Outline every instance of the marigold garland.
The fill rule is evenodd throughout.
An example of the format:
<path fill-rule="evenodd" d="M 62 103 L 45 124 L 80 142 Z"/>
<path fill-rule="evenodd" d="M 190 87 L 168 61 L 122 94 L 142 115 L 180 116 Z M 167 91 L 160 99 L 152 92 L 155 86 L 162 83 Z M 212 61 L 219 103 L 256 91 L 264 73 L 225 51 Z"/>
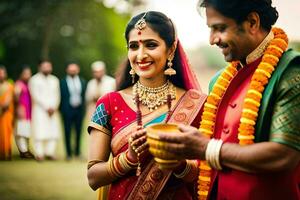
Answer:
<path fill-rule="evenodd" d="M 282 29 L 274 27 L 272 30 L 274 37 L 269 44 L 264 53 L 261 61 L 254 73 L 251 79 L 249 88 L 246 94 L 243 105 L 242 114 L 238 130 L 239 145 L 246 145 L 254 143 L 255 126 L 262 97 L 262 94 L 270 78 L 282 55 L 286 50 L 288 46 L 288 37 Z M 229 64 L 218 78 L 204 105 L 204 111 L 201 118 L 201 121 L 199 130 L 207 137 L 212 138 L 213 136 L 217 109 L 225 92 L 234 76 L 237 74 L 237 67 L 240 62 L 234 61 Z M 206 200 L 210 189 L 212 169 L 207 163 L 206 161 L 200 161 L 198 184 L 198 196 L 200 200 Z"/>

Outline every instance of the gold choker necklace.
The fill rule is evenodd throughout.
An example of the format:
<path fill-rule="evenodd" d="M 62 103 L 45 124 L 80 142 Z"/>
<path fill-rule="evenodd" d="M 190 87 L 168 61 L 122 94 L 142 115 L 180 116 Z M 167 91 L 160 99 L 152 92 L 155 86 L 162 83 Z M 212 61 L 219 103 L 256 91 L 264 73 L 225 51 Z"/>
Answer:
<path fill-rule="evenodd" d="M 168 94 L 172 95 L 171 96 L 171 100 L 176 99 L 176 89 L 172 83 L 168 81 L 163 85 L 159 87 L 155 88 L 147 87 L 143 85 L 138 81 L 133 87 L 133 95 L 135 98 L 137 94 L 142 105 L 147 106 L 150 111 L 152 111 L 167 102 Z M 134 102 L 136 101 L 133 98 Z"/>

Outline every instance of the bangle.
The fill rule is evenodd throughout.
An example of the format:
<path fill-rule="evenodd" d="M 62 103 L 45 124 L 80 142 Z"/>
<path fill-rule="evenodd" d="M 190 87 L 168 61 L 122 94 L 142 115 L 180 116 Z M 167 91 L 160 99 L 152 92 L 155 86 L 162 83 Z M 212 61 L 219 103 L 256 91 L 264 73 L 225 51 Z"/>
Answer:
<path fill-rule="evenodd" d="M 105 162 L 103 160 L 95 159 L 93 160 L 88 161 L 87 168 L 88 169 L 89 169 L 94 165 L 101 162 Z"/>
<path fill-rule="evenodd" d="M 115 157 L 110 159 L 108 165 L 107 170 L 110 176 L 113 177 L 121 177 L 125 175 L 126 173 L 135 168 L 137 168 L 138 164 L 139 163 L 134 163 L 130 161 L 129 160 L 127 157 L 127 152 L 125 152 L 120 154 Z"/>
<path fill-rule="evenodd" d="M 115 170 L 119 176 L 120 177 L 125 175 L 126 173 L 125 169 L 121 166 L 120 160 L 120 156 L 121 154 L 118 155 L 118 156 L 114 158 L 114 165 L 113 165 L 115 169 Z"/>
<path fill-rule="evenodd" d="M 136 164 L 135 164 L 127 160 L 126 156 L 126 152 L 121 154 L 120 153 L 119 161 L 121 166 L 123 170 L 123 171 L 127 172 L 136 167 L 138 165 Z"/>
<path fill-rule="evenodd" d="M 186 160 L 186 165 L 184 170 L 179 174 L 173 173 L 176 178 L 181 178 L 181 179 L 185 177 L 191 170 L 192 166 L 192 163 L 189 162 L 189 160 Z"/>
<path fill-rule="evenodd" d="M 128 151 L 127 151 L 123 154 L 125 154 L 124 157 L 125 160 L 128 164 L 129 165 L 133 168 L 137 168 L 137 167 L 139 163 L 140 162 L 134 162 L 130 161 L 130 159 L 128 157 Z"/>
<path fill-rule="evenodd" d="M 109 159 L 109 160 L 107 164 L 107 171 L 109 175 L 113 178 L 117 177 L 119 176 L 115 173 L 112 164 L 113 166 L 113 158 Z"/>
<path fill-rule="evenodd" d="M 117 165 L 118 165 L 118 157 L 113 157 L 115 158 L 111 158 L 108 162 L 107 169 L 108 174 L 113 178 L 117 177 L 121 177 L 126 174 L 122 172 L 121 172 Z"/>
<path fill-rule="evenodd" d="M 212 139 L 208 142 L 205 154 L 205 157 L 209 165 L 213 168 L 218 170 L 222 170 L 222 167 L 220 163 L 220 152 L 223 142 L 222 140 Z"/>

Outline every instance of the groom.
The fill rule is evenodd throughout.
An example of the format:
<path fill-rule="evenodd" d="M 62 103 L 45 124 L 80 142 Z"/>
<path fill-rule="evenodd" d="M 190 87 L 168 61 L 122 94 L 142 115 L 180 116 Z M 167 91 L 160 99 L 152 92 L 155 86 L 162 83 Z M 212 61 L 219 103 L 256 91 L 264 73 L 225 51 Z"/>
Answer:
<path fill-rule="evenodd" d="M 184 134 L 160 134 L 160 139 L 169 143 L 161 148 L 166 151 L 177 155 L 179 159 L 200 159 L 199 194 L 201 199 L 228 199 L 233 200 L 244 199 L 300 199 L 299 185 L 300 181 L 300 129 L 299 125 L 300 113 L 300 54 L 291 49 L 287 50 L 288 40 L 283 30 L 272 27 L 279 15 L 271 0 L 201 0 L 198 6 L 205 9 L 206 13 L 207 24 L 210 29 L 210 45 L 216 45 L 221 49 L 226 61 L 231 63 L 227 67 L 219 72 L 210 82 L 210 92 L 205 105 L 199 130 L 188 126 L 181 126 L 181 130 Z"/>

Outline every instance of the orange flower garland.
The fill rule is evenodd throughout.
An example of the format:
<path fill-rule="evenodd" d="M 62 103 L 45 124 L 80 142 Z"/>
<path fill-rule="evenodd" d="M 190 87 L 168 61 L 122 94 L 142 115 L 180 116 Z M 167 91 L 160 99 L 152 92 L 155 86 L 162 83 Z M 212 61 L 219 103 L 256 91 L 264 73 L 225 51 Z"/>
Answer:
<path fill-rule="evenodd" d="M 255 71 L 251 79 L 250 86 L 245 97 L 243 105 L 242 114 L 238 130 L 239 145 L 246 145 L 254 143 L 255 126 L 262 97 L 262 94 L 270 78 L 282 55 L 288 47 L 288 37 L 282 29 L 273 27 L 272 30 L 274 37 L 266 49 L 263 55 L 262 60 Z M 211 139 L 213 136 L 217 110 L 222 98 L 232 79 L 237 73 L 237 67 L 240 62 L 234 61 L 229 64 L 218 78 L 204 105 L 204 110 L 202 116 L 199 131 Z M 198 196 L 200 200 L 206 200 L 209 192 L 211 181 L 211 176 L 212 172 L 211 168 L 206 161 L 200 161 L 200 170 L 198 182 Z"/>

